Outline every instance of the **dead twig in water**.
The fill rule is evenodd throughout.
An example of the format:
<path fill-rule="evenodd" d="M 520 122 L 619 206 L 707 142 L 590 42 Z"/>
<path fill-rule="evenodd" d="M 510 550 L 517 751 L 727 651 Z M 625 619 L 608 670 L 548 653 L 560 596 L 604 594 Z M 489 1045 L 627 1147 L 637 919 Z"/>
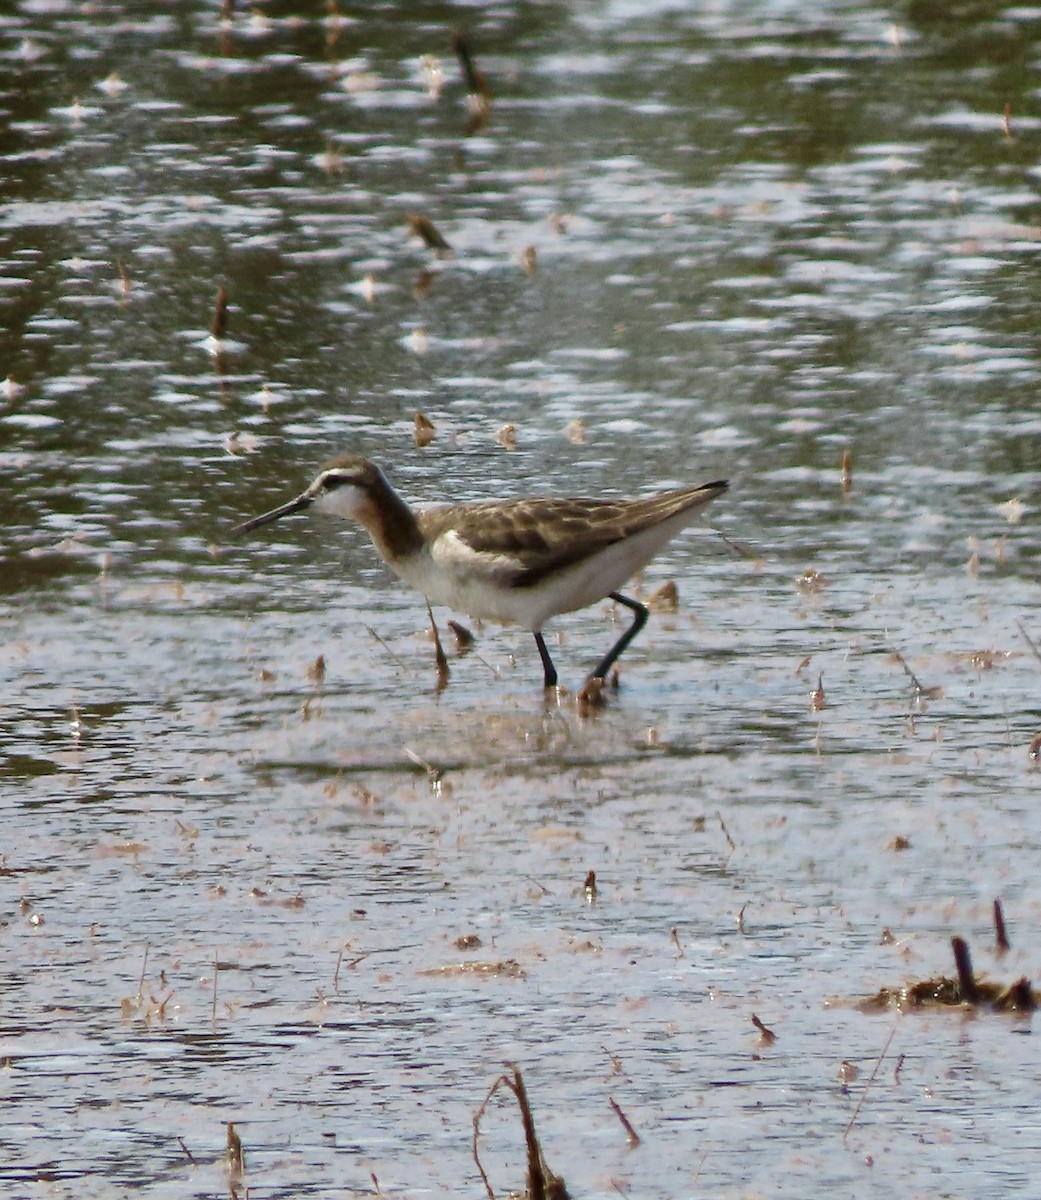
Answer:
<path fill-rule="evenodd" d="M 395 653 L 384 639 L 369 625 L 363 626 L 370 635 L 388 654 L 395 663 L 397 665 L 403 669 L 408 670 L 409 666 Z"/>
<path fill-rule="evenodd" d="M 843 1133 L 843 1141 L 844 1143 L 857 1118 L 868 1093 L 875 1079 L 879 1069 L 887 1053 L 896 1031 L 895 1025 L 891 1030 L 872 1071 L 865 1085 L 864 1089 L 851 1117 Z"/>
<path fill-rule="evenodd" d="M 765 563 L 765 558 L 749 547 L 730 538 L 716 529 L 717 536 L 722 540 L 724 544 L 736 554 L 747 559 L 759 566 Z"/>
<path fill-rule="evenodd" d="M 726 825 L 721 812 L 717 810 L 717 817 L 721 829 L 725 836 L 730 849 L 732 851 L 736 850 L 736 844 L 729 832 Z"/>
<path fill-rule="evenodd" d="M 971 1005 L 976 1005 L 980 1004 L 981 994 L 974 973 L 970 954 L 967 942 L 958 935 L 951 938 L 951 945 L 955 961 L 960 992 L 963 1001 Z"/>
<path fill-rule="evenodd" d="M 142 1005 L 143 999 L 143 985 L 146 973 L 150 946 L 146 944 L 144 949 L 143 960 L 136 999 L 138 1006 Z"/>
<path fill-rule="evenodd" d="M 892 649 L 891 653 L 910 679 L 914 688 L 914 702 L 924 699 L 937 699 L 943 694 L 941 686 L 926 687 L 912 670 L 904 657 L 899 651 Z"/>
<path fill-rule="evenodd" d="M 226 1128 L 227 1132 L 227 1159 L 229 1174 L 234 1182 L 241 1178 L 245 1170 L 244 1153 L 240 1137 L 236 1131 L 232 1122 L 227 1122 Z"/>
<path fill-rule="evenodd" d="M 1017 619 L 1016 623 L 1018 630 L 1030 649 L 1036 659 L 1041 663 L 1041 651 L 1026 631 L 1021 621 Z"/>
<path fill-rule="evenodd" d="M 212 337 L 216 340 L 222 340 L 227 332 L 228 316 L 228 304 L 226 288 L 222 284 L 218 290 L 216 298 L 211 330 Z"/>
<path fill-rule="evenodd" d="M 526 1200 L 571 1200 L 564 1181 L 549 1169 L 537 1138 L 534 1121 L 520 1069 L 514 1064 L 506 1064 L 513 1076 L 502 1074 L 493 1083 L 473 1119 L 472 1151 L 474 1160 L 490 1200 L 496 1200 L 494 1192 L 479 1157 L 478 1144 L 480 1133 L 480 1122 L 492 1099 L 500 1087 L 505 1087 L 514 1093 L 520 1109 L 525 1136 L 528 1163 Z"/>
<path fill-rule="evenodd" d="M 629 1120 L 621 1108 L 613 1098 L 609 1097 L 609 1103 L 613 1111 L 621 1123 L 626 1133 L 628 1144 L 630 1148 L 635 1148 L 641 1144 L 641 1139 Z"/>
<path fill-rule="evenodd" d="M 479 1157 L 478 1143 L 480 1134 L 480 1123 L 487 1108 L 497 1090 L 508 1081 L 506 1075 L 501 1075 L 494 1081 L 484 1099 L 472 1119 L 473 1134 L 472 1139 L 472 1153 L 474 1161 L 485 1187 L 489 1200 L 496 1200 L 495 1194 Z"/>
<path fill-rule="evenodd" d="M 217 1017 L 217 1004 L 218 984 L 219 962 L 219 952 L 215 950 L 214 959 L 214 975 L 211 1012 L 211 1021 L 215 1026 Z"/>
<path fill-rule="evenodd" d="M 427 607 L 435 649 L 435 660 L 437 671 L 437 679 L 436 690 L 439 695 L 446 688 L 449 681 L 450 673 L 448 661 L 441 641 L 439 632 L 429 602 Z"/>
<path fill-rule="evenodd" d="M 993 903 L 993 910 L 997 950 L 1000 954 L 1006 952 L 1011 948 L 1004 919 L 1001 899 L 995 899 Z"/>
<path fill-rule="evenodd" d="M 439 791 L 445 774 L 445 769 L 435 767 L 421 757 L 409 747 L 404 747 L 404 752 L 410 760 L 425 771 L 429 779 L 432 790 Z"/>

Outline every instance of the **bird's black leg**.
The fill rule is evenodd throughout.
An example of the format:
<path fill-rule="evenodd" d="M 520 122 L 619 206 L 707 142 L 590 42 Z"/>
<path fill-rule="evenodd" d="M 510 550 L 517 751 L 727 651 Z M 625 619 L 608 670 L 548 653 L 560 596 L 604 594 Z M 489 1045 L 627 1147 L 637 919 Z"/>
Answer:
<path fill-rule="evenodd" d="M 537 645 L 544 668 L 544 685 L 546 689 L 556 687 L 558 679 L 557 672 L 549 654 L 542 635 L 540 631 L 535 631 L 533 635 Z"/>
<path fill-rule="evenodd" d="M 613 591 L 609 598 L 630 609 L 635 615 L 631 626 L 616 642 L 590 676 L 591 679 L 606 680 L 608 673 L 623 652 L 644 626 L 648 618 L 649 612 L 646 605 Z"/>

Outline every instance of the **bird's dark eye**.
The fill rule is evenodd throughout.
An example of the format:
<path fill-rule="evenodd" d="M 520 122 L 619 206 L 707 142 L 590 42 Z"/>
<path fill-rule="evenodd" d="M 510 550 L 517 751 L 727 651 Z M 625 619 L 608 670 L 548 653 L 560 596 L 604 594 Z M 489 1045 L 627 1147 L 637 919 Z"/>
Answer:
<path fill-rule="evenodd" d="M 325 491 L 330 491 L 353 482 L 350 477 L 344 474 L 336 472 L 329 472 L 324 477 L 322 485 Z"/>

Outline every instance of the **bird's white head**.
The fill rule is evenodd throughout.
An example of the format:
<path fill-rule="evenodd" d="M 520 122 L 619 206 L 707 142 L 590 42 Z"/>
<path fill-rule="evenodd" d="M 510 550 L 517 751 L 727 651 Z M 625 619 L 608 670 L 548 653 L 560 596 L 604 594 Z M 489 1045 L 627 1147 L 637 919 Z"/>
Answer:
<path fill-rule="evenodd" d="M 372 505 L 374 496 L 382 490 L 390 490 L 385 477 L 375 464 L 360 456 L 348 455 L 336 459 L 326 465 L 307 489 L 293 500 L 243 523 L 232 530 L 232 537 L 245 533 L 283 517 L 311 507 L 344 518 L 367 523 L 363 518 Z"/>

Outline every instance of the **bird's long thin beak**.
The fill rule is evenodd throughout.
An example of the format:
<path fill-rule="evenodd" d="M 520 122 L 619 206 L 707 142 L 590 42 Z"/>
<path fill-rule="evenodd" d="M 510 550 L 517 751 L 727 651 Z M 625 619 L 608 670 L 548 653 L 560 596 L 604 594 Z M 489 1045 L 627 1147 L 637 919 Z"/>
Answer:
<path fill-rule="evenodd" d="M 314 501 L 314 497 L 306 491 L 296 498 L 270 511 L 250 519 L 230 530 L 230 537 L 236 537 L 288 515 L 309 507 Z"/>

